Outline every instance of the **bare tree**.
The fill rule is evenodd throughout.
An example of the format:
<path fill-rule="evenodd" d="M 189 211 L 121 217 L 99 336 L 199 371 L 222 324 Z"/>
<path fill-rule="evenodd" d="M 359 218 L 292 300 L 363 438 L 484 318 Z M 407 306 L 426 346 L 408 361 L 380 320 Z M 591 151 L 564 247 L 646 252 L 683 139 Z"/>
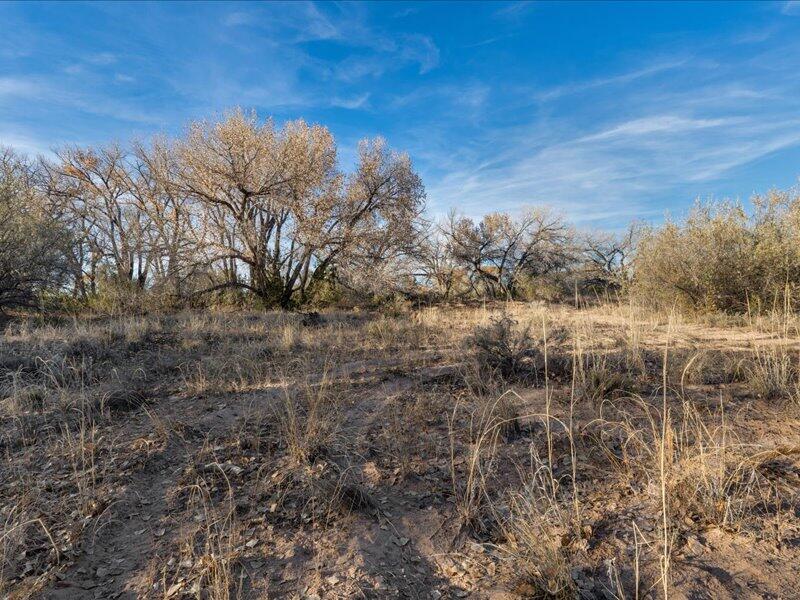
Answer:
<path fill-rule="evenodd" d="M 179 179 L 179 168 L 172 145 L 165 139 L 157 138 L 148 146 L 138 143 L 134 145 L 129 187 L 141 213 L 146 215 L 149 225 L 144 231 L 145 237 L 143 243 L 154 274 L 153 286 L 166 288 L 177 298 L 183 296 L 183 283 L 196 273 L 202 261 L 197 259 L 204 245 L 200 237 L 205 230 L 195 207 L 188 196 L 184 194 Z"/>
<path fill-rule="evenodd" d="M 509 299 L 515 296 L 517 287 L 523 277 L 535 278 L 566 268 L 574 258 L 570 230 L 561 218 L 541 209 L 526 212 L 516 220 L 503 213 L 488 214 L 477 224 L 471 219 L 451 214 L 443 228 L 452 255 L 467 271 L 470 284 L 474 293 L 495 298 L 501 297 Z"/>
<path fill-rule="evenodd" d="M 259 125 L 255 116 L 236 111 L 219 123 L 194 123 L 186 139 L 178 144 L 179 177 L 185 193 L 204 205 L 208 225 L 216 230 L 208 235 L 211 262 L 221 264 L 227 279 L 209 288 L 240 287 L 251 290 L 266 303 L 285 307 L 302 300 L 335 268 L 337 261 L 374 247 L 374 242 L 404 239 L 420 209 L 425 192 L 407 157 L 389 152 L 382 140 L 361 143 L 357 171 L 348 177 L 338 171 L 334 139 L 326 128 L 296 121 L 277 130 L 271 121 Z M 243 277 L 239 266 L 244 266 L 247 274 Z"/>
<path fill-rule="evenodd" d="M 419 278 L 424 285 L 433 290 L 435 296 L 444 301 L 449 301 L 455 297 L 463 295 L 466 290 L 462 288 L 466 282 L 464 275 L 465 271 L 453 255 L 448 244 L 448 238 L 443 232 L 443 225 L 426 228 L 420 236 L 414 255 L 416 262 L 415 277 Z"/>
<path fill-rule="evenodd" d="M 51 198 L 59 201 L 81 244 L 81 249 L 76 259 L 82 263 L 81 268 L 88 268 L 90 280 L 94 286 L 98 263 L 108 263 L 110 275 L 119 282 L 145 288 L 154 257 L 148 252 L 146 241 L 152 224 L 132 192 L 130 166 L 126 153 L 118 145 L 99 149 L 65 148 L 58 153 L 59 161 L 53 164 L 46 164 L 48 192 Z"/>
<path fill-rule="evenodd" d="M 637 243 L 643 229 L 641 224 L 634 222 L 621 234 L 613 234 L 605 232 L 595 232 L 586 234 L 582 237 L 583 265 L 583 280 L 582 284 L 584 288 L 600 289 L 606 292 L 611 291 L 619 291 L 628 281 L 632 275 L 631 263 L 634 255 Z"/>

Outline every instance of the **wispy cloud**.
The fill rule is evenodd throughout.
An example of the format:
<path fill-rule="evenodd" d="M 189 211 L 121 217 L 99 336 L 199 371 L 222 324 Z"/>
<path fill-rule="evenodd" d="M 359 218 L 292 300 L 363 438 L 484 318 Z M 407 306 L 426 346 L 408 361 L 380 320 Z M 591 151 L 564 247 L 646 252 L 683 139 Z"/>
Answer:
<path fill-rule="evenodd" d="M 336 97 L 331 100 L 331 106 L 353 110 L 366 107 L 369 103 L 370 93 L 365 93 L 358 96 L 347 98 L 342 98 Z"/>
<path fill-rule="evenodd" d="M 434 212 L 442 213 L 454 205 L 468 214 L 479 215 L 490 210 L 515 210 L 527 204 L 548 204 L 581 225 L 611 226 L 632 218 L 658 219 L 667 208 L 684 208 L 694 197 L 731 189 L 741 171 L 774 155 L 800 148 L 800 124 L 796 100 L 800 88 L 800 45 L 796 40 L 775 43 L 771 36 L 763 36 L 753 44 L 768 43 L 734 58 L 720 54 L 721 40 L 679 45 L 674 53 L 669 46 L 655 47 L 647 54 L 626 58 L 642 65 L 631 70 L 574 81 L 533 94 L 534 100 L 487 103 L 481 123 L 494 123 L 493 128 L 472 131 L 474 144 L 454 150 L 444 143 L 425 159 L 435 165 L 427 192 Z M 421 144 L 435 138 L 429 128 L 419 135 Z M 744 43 L 733 34 L 724 44 Z M 739 192 L 747 196 L 754 188 L 746 187 Z M 517 99 L 525 98 L 525 91 L 517 91 Z"/>
<path fill-rule="evenodd" d="M 117 57 L 115 54 L 108 52 L 101 52 L 99 53 L 93 54 L 86 57 L 86 61 L 95 65 L 104 66 L 113 64 L 117 62 Z"/>
<path fill-rule="evenodd" d="M 465 48 L 475 48 L 490 45 L 503 40 L 513 37 L 515 34 L 511 33 L 503 35 L 490 37 L 473 43 L 469 43 L 463 46 Z"/>
<path fill-rule="evenodd" d="M 376 78 L 384 74 L 390 66 L 384 58 L 366 54 L 367 55 L 353 54 L 336 63 L 332 68 L 333 73 L 336 79 L 346 82 L 356 82 L 365 78 Z"/>
<path fill-rule="evenodd" d="M 234 27 L 242 25 L 247 25 L 253 23 L 255 19 L 252 13 L 241 11 L 234 11 L 225 16 L 222 21 L 226 27 Z"/>
<path fill-rule="evenodd" d="M 16 133 L 10 125 L 0 123 L 0 147 L 10 147 L 22 153 L 32 157 L 41 156 L 52 158 L 54 155 L 47 142 L 33 136 L 22 133 Z"/>
<path fill-rule="evenodd" d="M 424 105 L 430 106 L 445 107 L 458 112 L 454 116 L 461 120 L 467 120 L 477 117 L 489 98 L 490 90 L 485 84 L 473 82 L 464 82 L 457 84 L 443 84 L 424 86 L 419 86 L 406 93 L 393 96 L 388 103 L 388 107 L 395 111 L 407 110 L 411 108 L 417 109 Z"/>
<path fill-rule="evenodd" d="M 329 125 L 336 132 L 344 161 L 351 160 L 357 137 L 383 134 L 397 147 L 408 150 L 425 180 L 432 214 L 455 206 L 474 216 L 493 210 L 513 210 L 530 203 L 549 204 L 582 224 L 618 223 L 632 217 L 658 217 L 666 207 L 682 207 L 695 195 L 716 192 L 747 193 L 757 160 L 766 186 L 800 151 L 800 42 L 794 34 L 796 2 L 751 10 L 746 26 L 716 25 L 716 36 L 695 35 L 631 21 L 626 7 L 517 3 L 446 6 L 416 3 L 410 11 L 380 4 L 295 2 L 267 4 L 200 4 L 187 11 L 183 5 L 152 5 L 147 22 L 136 25 L 136 35 L 125 35 L 134 9 L 128 4 L 76 5 L 67 13 L 75 23 L 92 23 L 79 38 L 54 21 L 47 29 L 21 5 L 0 8 L 0 18 L 10 15 L 7 37 L 0 36 L 0 140 L 40 152 L 47 143 L 101 141 L 164 130 L 175 134 L 188 119 L 213 115 L 238 105 L 281 120 L 301 117 Z M 578 18 L 570 31 L 548 29 L 548 19 L 561 23 Z M 598 15 L 597 22 L 580 21 L 586 13 Z M 461 18 L 458 27 L 448 27 L 451 16 Z M 583 35 L 599 26 L 597 39 Z M 616 35 L 616 25 L 631 27 Z"/>
<path fill-rule="evenodd" d="M 562 85 L 536 94 L 536 99 L 540 101 L 553 101 L 567 95 L 580 93 L 603 87 L 629 83 L 640 79 L 659 74 L 686 64 L 688 59 L 672 60 L 659 62 L 627 72 L 615 75 Z"/>
<path fill-rule="evenodd" d="M 152 112 L 141 110 L 132 103 L 108 97 L 91 90 L 77 90 L 56 78 L 39 77 L 35 78 L 9 77 L 11 78 L 0 78 L 0 103 L 5 99 L 7 102 L 20 101 L 25 102 L 35 100 L 37 109 L 55 110 L 59 108 L 76 109 L 86 113 L 132 122 L 155 124 L 161 122 Z"/>
<path fill-rule="evenodd" d="M 344 38 L 343 28 L 336 23 L 324 13 L 319 8 L 315 3 L 312 2 L 302 3 L 304 20 L 299 21 L 300 25 L 299 31 L 301 36 L 298 41 L 321 40 L 340 40 Z"/>
<path fill-rule="evenodd" d="M 419 13 L 419 9 L 415 7 L 407 7 L 398 11 L 393 14 L 393 18 L 402 18 Z"/>
<path fill-rule="evenodd" d="M 494 12 L 494 17 L 502 19 L 514 19 L 519 18 L 524 15 L 533 8 L 534 2 L 530 0 L 520 0 L 516 1 L 508 2 L 502 7 Z"/>
<path fill-rule="evenodd" d="M 800 15 L 800 0 L 788 0 L 783 3 L 781 10 L 782 13 L 786 15 L 796 16 Z"/>
<path fill-rule="evenodd" d="M 699 119 L 689 118 L 673 115 L 657 115 L 630 120 L 603 131 L 583 137 L 580 141 L 586 142 L 598 140 L 607 140 L 617 138 L 632 138 L 656 134 L 681 135 L 688 132 L 728 125 L 737 123 L 741 124 L 742 120 L 729 118 L 725 119 Z"/>
<path fill-rule="evenodd" d="M 590 135 L 581 135 L 561 140 L 556 130 L 551 131 L 547 142 L 535 139 L 528 145 L 517 139 L 505 142 L 502 135 L 496 135 L 485 142 L 501 154 L 498 160 L 481 165 L 464 165 L 463 169 L 450 171 L 429 189 L 429 196 L 437 206 L 457 205 L 468 211 L 481 213 L 483 206 L 506 211 L 527 204 L 545 204 L 556 208 L 580 224 L 624 218 L 659 216 L 664 204 L 653 203 L 653 199 L 670 193 L 691 195 L 692 184 L 717 180 L 731 170 L 784 148 L 800 144 L 800 119 L 769 123 L 755 118 L 697 119 L 667 115 L 655 115 L 625 122 Z"/>
<path fill-rule="evenodd" d="M 229 28 L 247 27 L 264 35 L 275 44 L 279 51 L 291 47 L 293 52 L 306 55 L 304 45 L 317 42 L 331 42 L 353 51 L 340 59 L 331 68 L 337 78 L 351 83 L 363 77 L 378 76 L 410 64 L 417 65 L 419 74 L 429 73 L 439 65 L 440 53 L 438 46 L 430 36 L 414 33 L 404 33 L 388 32 L 381 27 L 369 22 L 363 8 L 356 4 L 320 5 L 310 2 L 300 2 L 287 4 L 269 5 L 246 11 L 234 11 L 224 16 L 223 23 Z M 238 43 L 238 35 L 229 39 Z"/>
<path fill-rule="evenodd" d="M 13 97 L 16 98 L 33 98 L 39 96 L 42 92 L 42 86 L 36 81 L 28 78 L 16 77 L 0 77 L 0 99 Z"/>
<path fill-rule="evenodd" d="M 426 73 L 438 66 L 440 57 L 440 53 L 438 48 L 430 37 L 423 35 L 413 34 L 402 37 L 400 48 L 400 56 L 407 61 L 418 63 L 420 75 Z"/>

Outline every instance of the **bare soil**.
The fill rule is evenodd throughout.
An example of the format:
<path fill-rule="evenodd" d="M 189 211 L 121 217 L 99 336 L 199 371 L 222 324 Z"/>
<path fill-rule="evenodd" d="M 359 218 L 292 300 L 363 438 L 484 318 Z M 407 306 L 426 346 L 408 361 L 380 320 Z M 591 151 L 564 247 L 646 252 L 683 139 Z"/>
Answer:
<path fill-rule="evenodd" d="M 210 313 L 9 324 L 0 345 L 3 399 L 0 403 L 0 595 L 9 598 L 550 598 L 792 598 L 800 585 L 800 424 L 798 406 L 789 391 L 767 397 L 754 391 L 754 367 L 762 354 L 786 361 L 796 378 L 797 335 L 756 325 L 720 328 L 612 310 L 518 305 L 486 308 L 440 308 L 389 316 L 370 313 L 327 313 L 307 327 L 299 315 Z M 504 311 L 529 333 L 539 353 L 515 373 L 501 374 L 477 352 L 472 335 Z M 528 499 L 535 512 L 518 510 Z"/>

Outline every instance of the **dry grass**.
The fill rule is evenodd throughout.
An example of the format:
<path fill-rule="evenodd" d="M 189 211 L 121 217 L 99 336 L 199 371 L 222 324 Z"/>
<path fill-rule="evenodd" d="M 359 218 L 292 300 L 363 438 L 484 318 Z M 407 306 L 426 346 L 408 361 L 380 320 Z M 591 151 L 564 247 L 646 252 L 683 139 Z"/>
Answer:
<path fill-rule="evenodd" d="M 577 530 L 575 515 L 557 494 L 558 486 L 554 484 L 552 471 L 546 461 L 532 454 L 530 472 L 519 491 L 511 493 L 509 517 L 503 527 L 507 541 L 505 548 L 518 567 L 520 576 L 532 584 L 537 592 L 551 598 L 573 598 L 576 594 L 576 584 L 572 577 L 572 568 L 576 560 L 574 548 L 567 540 Z"/>
<path fill-rule="evenodd" d="M 92 543 L 123 549 L 128 584 L 144 597 L 224 599 L 313 595 L 339 597 L 468 593 L 479 598 L 500 587 L 533 597 L 672 597 L 703 589 L 709 582 L 687 570 L 686 549 L 712 529 L 731 539 L 771 544 L 795 558 L 790 541 L 800 537 L 796 492 L 800 441 L 795 427 L 798 398 L 798 348 L 793 319 L 740 322 L 723 330 L 677 316 L 647 314 L 631 304 L 579 308 L 509 304 L 501 306 L 406 309 L 384 314 L 331 312 L 311 319 L 291 314 L 192 313 L 37 325 L 20 320 L 6 330 L 0 353 L 0 448 L 4 459 L 0 481 L 0 595 L 19 598 L 52 588 L 57 578 L 100 581 L 106 554 L 86 552 Z M 721 543 L 703 559 L 728 570 L 740 557 Z M 785 593 L 800 575 L 790 571 L 761 584 Z M 443 562 L 472 565 L 455 574 Z M 121 530 L 136 547 L 125 553 Z"/>
<path fill-rule="evenodd" d="M 332 387 L 327 372 L 323 371 L 318 381 L 305 381 L 300 389 L 290 389 L 287 385 L 282 388 L 281 401 L 276 404 L 274 418 L 280 432 L 281 439 L 292 462 L 298 466 L 313 464 L 317 458 L 325 456 L 337 434 L 339 426 L 339 399 Z M 297 369 L 303 369 L 300 364 Z"/>
<path fill-rule="evenodd" d="M 744 368 L 746 380 L 749 387 L 757 397 L 773 400 L 779 399 L 795 403 L 800 402 L 800 385 L 798 381 L 797 360 L 797 351 L 790 352 L 783 346 L 768 346 L 758 345 L 753 356 Z"/>

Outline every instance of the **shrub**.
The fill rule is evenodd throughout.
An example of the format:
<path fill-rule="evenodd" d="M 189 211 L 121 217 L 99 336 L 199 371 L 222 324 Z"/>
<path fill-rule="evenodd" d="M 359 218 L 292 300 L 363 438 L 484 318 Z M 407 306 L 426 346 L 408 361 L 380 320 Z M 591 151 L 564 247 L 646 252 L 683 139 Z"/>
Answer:
<path fill-rule="evenodd" d="M 507 377 L 518 376 L 526 372 L 533 372 L 544 363 L 543 353 L 539 350 L 531 336 L 529 327 L 519 328 L 516 321 L 507 316 L 503 316 L 499 318 L 493 318 L 489 325 L 476 328 L 470 339 L 471 343 L 478 348 L 478 357 L 480 364 Z"/>
<path fill-rule="evenodd" d="M 580 396 L 594 403 L 599 403 L 615 394 L 619 394 L 631 389 L 634 381 L 625 364 L 624 357 L 606 354 L 590 353 L 583 362 L 576 365 L 577 371 L 575 379 L 576 389 Z"/>
<path fill-rule="evenodd" d="M 56 220 L 49 216 L 42 200 L 33 187 L 31 167 L 11 152 L 0 149 L 0 310 L 7 308 L 31 307 L 39 304 L 40 296 L 45 292 L 59 289 L 66 276 L 66 249 L 69 236 L 66 231 Z"/>
<path fill-rule="evenodd" d="M 739 203 L 723 202 L 697 203 L 684 221 L 668 221 L 664 226 L 646 231 L 640 241 L 634 264 L 633 293 L 659 308 L 679 307 L 696 312 L 714 312 L 744 313 L 782 305 L 786 294 L 791 295 L 800 285 L 800 237 L 797 226 L 800 221 L 800 196 L 795 192 L 775 192 L 753 199 L 754 211 L 749 215 Z"/>
<path fill-rule="evenodd" d="M 732 204 L 697 204 L 684 223 L 668 222 L 662 227 L 645 232 L 639 246 L 635 262 L 633 292 L 659 307 L 670 308 L 674 305 L 696 311 L 730 310 L 739 311 L 746 309 L 752 253 L 752 237 L 749 230 L 747 217 L 741 206 Z"/>

